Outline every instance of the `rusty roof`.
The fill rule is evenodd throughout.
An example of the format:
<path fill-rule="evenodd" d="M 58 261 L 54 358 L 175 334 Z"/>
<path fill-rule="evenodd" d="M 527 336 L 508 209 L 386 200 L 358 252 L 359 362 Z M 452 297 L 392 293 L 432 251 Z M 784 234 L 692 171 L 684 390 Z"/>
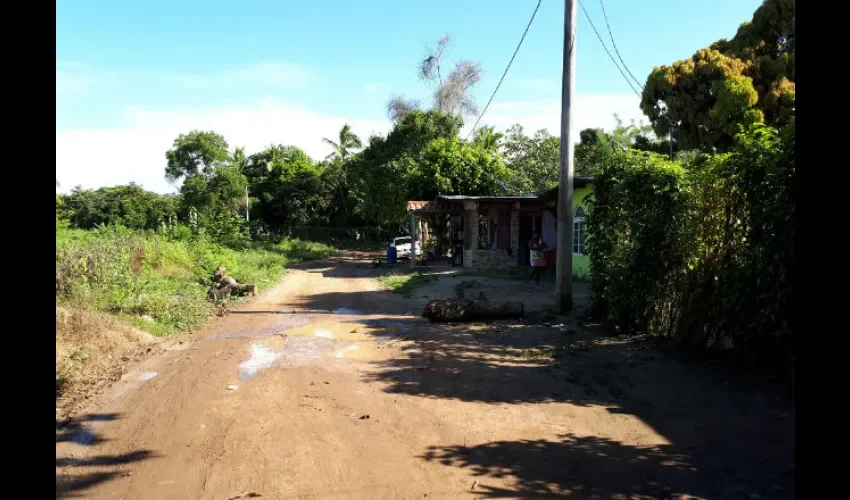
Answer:
<path fill-rule="evenodd" d="M 422 213 L 444 213 L 459 212 L 463 211 L 462 205 L 456 202 L 436 200 L 430 201 L 407 201 L 407 210 L 410 211 Z"/>

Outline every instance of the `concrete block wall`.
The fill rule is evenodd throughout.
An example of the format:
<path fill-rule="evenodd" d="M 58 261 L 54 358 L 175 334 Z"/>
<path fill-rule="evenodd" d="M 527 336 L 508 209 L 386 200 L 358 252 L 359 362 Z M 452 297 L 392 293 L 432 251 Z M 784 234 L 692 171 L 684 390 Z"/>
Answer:
<path fill-rule="evenodd" d="M 487 250 L 475 249 L 473 250 L 465 250 L 464 255 L 464 267 L 474 268 L 480 270 L 497 270 L 515 267 L 516 263 L 514 257 L 509 255 L 505 250 Z"/>

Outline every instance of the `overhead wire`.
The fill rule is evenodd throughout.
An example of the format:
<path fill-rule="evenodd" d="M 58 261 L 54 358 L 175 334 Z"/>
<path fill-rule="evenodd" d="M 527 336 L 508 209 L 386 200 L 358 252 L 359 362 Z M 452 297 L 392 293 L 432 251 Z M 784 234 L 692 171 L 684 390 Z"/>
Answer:
<path fill-rule="evenodd" d="M 600 4 L 603 14 L 605 22 L 612 44 L 614 50 L 619 60 L 623 67 L 632 79 L 643 90 L 643 86 L 640 82 L 629 69 L 618 50 L 607 16 L 607 13 L 604 4 L 603 0 L 599 0 Z"/>
<path fill-rule="evenodd" d="M 538 10 L 543 0 L 538 0 L 537 6 L 536 6 L 521 38 L 513 54 L 500 79 L 496 87 L 482 112 L 479 116 L 466 138 L 468 140 L 476 128 L 489 107 L 500 87 L 518 52 L 530 28 Z"/>
<path fill-rule="evenodd" d="M 640 97 L 643 95 L 636 89 L 631 80 L 630 81 L 623 70 L 614 58 L 595 26 L 582 2 L 579 0 L 579 4 L 592 29 L 596 35 L 606 53 L 632 90 Z"/>

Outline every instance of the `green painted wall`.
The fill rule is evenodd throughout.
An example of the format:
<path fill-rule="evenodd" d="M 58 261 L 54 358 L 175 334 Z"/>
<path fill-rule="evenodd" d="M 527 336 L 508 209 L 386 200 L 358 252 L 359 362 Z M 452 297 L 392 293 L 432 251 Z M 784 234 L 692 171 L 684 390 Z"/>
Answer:
<path fill-rule="evenodd" d="M 585 254 L 580 256 L 573 254 L 572 261 L 573 274 L 574 278 L 583 279 L 589 279 L 589 259 L 585 251 Z M 577 210 L 581 206 L 586 215 L 588 212 L 588 208 L 584 201 L 585 197 L 592 191 L 592 185 L 579 188 L 574 188 L 573 199 L 573 215 Z"/>

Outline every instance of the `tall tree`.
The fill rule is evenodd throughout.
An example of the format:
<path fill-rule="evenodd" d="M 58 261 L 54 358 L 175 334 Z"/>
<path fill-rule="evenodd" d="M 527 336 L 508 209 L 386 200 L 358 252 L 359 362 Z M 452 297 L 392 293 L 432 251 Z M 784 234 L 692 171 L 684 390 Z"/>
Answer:
<path fill-rule="evenodd" d="M 489 151 L 494 151 L 499 149 L 499 141 L 504 137 L 504 133 L 496 132 L 493 126 L 485 126 L 477 129 L 473 142 L 478 145 Z"/>
<path fill-rule="evenodd" d="M 424 112 L 416 110 L 408 113 L 399 121 L 385 138 L 372 136 L 368 147 L 352 159 L 349 168 L 352 178 L 352 188 L 357 204 L 357 212 L 368 224 L 394 230 L 405 225 L 405 203 L 408 198 L 408 179 L 416 167 L 417 161 L 431 142 L 437 139 L 457 139 L 462 122 L 459 117 L 446 114 L 436 110 Z"/>
<path fill-rule="evenodd" d="M 275 227 L 286 227 L 327 220 L 323 212 L 329 201 L 329 186 L 321 182 L 321 169 L 304 151 L 294 146 L 272 145 L 265 150 L 252 156 L 248 177 L 251 182 L 253 195 L 260 201 L 257 210 L 260 217 L 265 223 Z"/>
<path fill-rule="evenodd" d="M 532 193 L 541 192 L 551 188 L 557 186 L 559 178 L 560 138 L 552 136 L 546 129 L 540 130 L 531 137 L 525 135 L 523 127 L 518 124 L 509 128 L 502 144 L 506 164 L 511 176 L 508 186 L 510 191 L 521 193 Z"/>
<path fill-rule="evenodd" d="M 349 124 L 345 124 L 339 132 L 338 141 L 334 141 L 327 138 L 323 138 L 323 142 L 331 146 L 335 150 L 325 159 L 337 159 L 344 161 L 348 159 L 353 152 L 362 148 L 362 143 L 359 137 L 352 132 Z"/>
<path fill-rule="evenodd" d="M 708 47 L 697 51 L 691 58 L 655 68 L 648 77 L 641 100 L 641 108 L 648 117 L 656 134 L 660 137 L 666 136 L 673 123 L 675 139 L 680 149 L 727 150 L 741 127 L 761 123 L 782 127 L 795 115 L 795 0 L 765 0 L 754 13 L 752 21 L 743 23 L 732 40 L 722 39 Z"/>
<path fill-rule="evenodd" d="M 501 184 L 508 178 L 508 172 L 500 158 L 492 154 L 492 150 L 487 149 L 480 143 L 467 143 L 455 138 L 440 138 L 431 142 L 417 159 L 407 159 L 413 163 L 411 170 L 408 192 L 409 197 L 417 199 L 432 199 L 439 194 L 455 194 L 478 195 L 496 194 L 501 191 Z"/>
<path fill-rule="evenodd" d="M 228 143 L 222 136 L 211 131 L 204 131 L 194 130 L 186 134 L 180 134 L 173 144 L 173 148 L 166 152 L 167 165 L 165 169 L 166 179 L 173 182 L 200 173 L 206 175 L 212 175 L 216 168 L 226 165 L 231 159 Z"/>
<path fill-rule="evenodd" d="M 451 44 L 453 38 L 449 35 L 445 35 L 438 41 L 436 46 L 428 49 L 424 58 L 420 61 L 418 72 L 420 79 L 433 85 L 434 89 L 432 93 L 432 108 L 441 112 L 460 117 L 475 116 L 479 113 L 471 92 L 473 86 L 480 81 L 482 69 L 479 63 L 468 60 L 461 60 L 457 62 L 452 70 L 446 74 L 444 63 L 445 54 Z M 411 111 L 419 108 L 418 101 L 408 99 L 402 95 L 392 96 L 387 105 L 387 109 L 391 119 L 398 121 Z"/>

